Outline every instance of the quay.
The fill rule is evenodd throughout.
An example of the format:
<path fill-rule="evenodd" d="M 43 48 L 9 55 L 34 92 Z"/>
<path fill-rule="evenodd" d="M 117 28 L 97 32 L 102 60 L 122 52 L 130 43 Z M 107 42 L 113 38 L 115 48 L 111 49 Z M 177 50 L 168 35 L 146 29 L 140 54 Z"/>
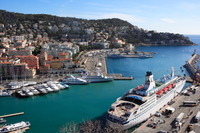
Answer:
<path fill-rule="evenodd" d="M 115 77 L 114 80 L 130 80 L 134 79 L 132 76 L 128 77 L 123 77 L 123 74 L 108 74 L 107 71 L 107 66 L 105 57 L 104 57 L 100 55 L 96 55 L 92 57 L 85 57 L 84 61 L 85 63 L 84 62 L 85 66 L 85 69 L 91 72 L 91 73 L 95 73 L 95 68 L 97 63 L 101 63 L 103 65 L 100 67 L 98 67 L 103 75 L 111 76 Z"/>
<path fill-rule="evenodd" d="M 17 113 L 6 115 L 0 116 L 0 118 L 11 117 L 12 116 L 21 115 L 25 113 L 23 112 L 19 112 L 21 113 Z"/>
<path fill-rule="evenodd" d="M 200 106 L 198 102 L 197 106 L 184 106 L 183 103 L 185 101 L 199 101 L 200 91 L 200 86 L 198 86 L 198 90 L 194 93 L 188 91 L 190 96 L 186 95 L 182 95 L 180 94 L 173 99 L 171 103 L 171 104 L 166 105 L 161 109 L 159 111 L 160 114 L 163 114 L 159 117 L 155 116 L 153 116 L 146 121 L 138 128 L 131 133 L 146 133 L 148 132 L 153 133 L 157 133 L 161 130 L 165 131 L 169 133 L 173 133 L 177 132 L 176 129 L 175 123 L 175 119 L 180 113 L 184 113 L 184 117 L 182 121 L 181 120 L 182 125 L 180 128 L 179 133 L 184 133 L 189 132 L 188 130 L 188 126 L 189 124 L 193 124 L 193 131 L 197 133 L 198 131 L 199 133 L 199 124 L 193 122 L 193 118 L 197 113 L 200 109 Z M 175 111 L 169 118 L 164 114 L 163 113 L 167 107 L 168 107 L 170 106 L 176 109 Z M 150 127 L 147 125 L 151 123 L 157 123 L 157 127 L 156 128 Z M 189 90 L 192 85 L 188 87 L 187 86 L 186 90 Z M 163 122 L 164 123 L 159 122 L 161 119 Z"/>
<path fill-rule="evenodd" d="M 123 77 L 123 74 L 107 74 L 107 76 L 111 76 L 114 77 L 114 80 L 133 80 L 134 78 L 132 76 L 128 77 Z"/>

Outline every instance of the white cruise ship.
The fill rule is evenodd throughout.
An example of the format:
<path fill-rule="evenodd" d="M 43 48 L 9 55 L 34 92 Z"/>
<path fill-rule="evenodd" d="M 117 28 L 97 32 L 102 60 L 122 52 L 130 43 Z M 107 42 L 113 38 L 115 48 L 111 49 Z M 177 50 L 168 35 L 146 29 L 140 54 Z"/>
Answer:
<path fill-rule="evenodd" d="M 86 74 L 81 77 L 81 78 L 92 83 L 104 82 L 108 82 L 113 81 L 114 77 L 109 77 L 104 75 L 100 73 L 99 72 L 97 69 L 96 74 L 91 75 L 93 74 L 88 75 L 87 72 L 83 72 Z"/>
<path fill-rule="evenodd" d="M 182 89 L 185 84 L 186 80 L 187 79 L 183 76 L 175 76 L 174 73 L 174 69 L 172 66 L 172 73 L 157 80 L 153 80 L 153 76 L 151 72 L 147 72 L 146 76 L 145 77 L 145 84 L 134 89 L 134 88 L 125 93 L 122 97 L 120 97 L 113 103 L 108 111 L 106 118 L 110 126 L 115 129 L 121 130 L 125 130 L 130 128 L 146 120 L 152 115 L 153 115 L 161 108 L 165 105 L 181 92 Z"/>

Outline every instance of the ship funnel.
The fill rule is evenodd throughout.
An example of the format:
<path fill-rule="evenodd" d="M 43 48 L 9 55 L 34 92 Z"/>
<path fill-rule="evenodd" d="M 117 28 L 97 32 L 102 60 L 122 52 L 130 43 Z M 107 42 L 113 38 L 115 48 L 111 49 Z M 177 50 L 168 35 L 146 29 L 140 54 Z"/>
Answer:
<path fill-rule="evenodd" d="M 170 68 L 172 69 L 171 74 L 172 78 L 174 75 L 174 67 Z"/>

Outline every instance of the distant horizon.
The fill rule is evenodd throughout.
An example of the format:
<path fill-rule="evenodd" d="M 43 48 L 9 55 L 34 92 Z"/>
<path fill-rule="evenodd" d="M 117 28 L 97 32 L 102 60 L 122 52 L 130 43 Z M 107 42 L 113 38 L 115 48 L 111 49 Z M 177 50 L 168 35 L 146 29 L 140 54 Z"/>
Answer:
<path fill-rule="evenodd" d="M 30 1 L 22 0 L 19 1 L 11 0 L 9 1 L 5 1 L 1 2 L 0 9 L 10 12 L 28 14 L 43 14 L 54 15 L 60 17 L 72 17 L 81 19 L 94 20 L 113 18 L 118 18 L 128 22 L 135 26 L 137 26 L 146 30 L 155 30 L 158 32 L 167 32 L 177 34 L 181 34 L 200 35 L 200 29 L 199 25 L 200 19 L 199 15 L 200 9 L 200 0 L 187 1 L 189 0 L 178 0 L 174 1 L 170 0 L 166 1 L 154 0 L 149 1 L 147 0 L 136 1 L 128 0 L 124 0 L 123 2 L 119 0 L 111 1 L 100 0 L 94 1 L 90 0 L 84 1 L 86 0 L 57 0 L 56 2 L 52 0 L 34 0 Z"/>

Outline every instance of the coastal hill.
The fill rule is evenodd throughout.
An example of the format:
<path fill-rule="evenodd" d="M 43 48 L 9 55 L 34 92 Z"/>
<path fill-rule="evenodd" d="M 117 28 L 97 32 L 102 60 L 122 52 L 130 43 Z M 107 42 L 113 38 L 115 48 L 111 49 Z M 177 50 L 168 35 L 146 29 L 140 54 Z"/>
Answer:
<path fill-rule="evenodd" d="M 0 10 L 0 23 L 4 25 L 3 27 L 0 27 L 0 33 L 1 31 L 0 37 L 7 37 L 17 35 L 27 34 L 31 34 L 35 39 L 39 35 L 43 35 L 47 36 L 52 39 L 58 41 L 74 41 L 92 42 L 100 42 L 103 40 L 111 43 L 110 47 L 120 47 L 120 45 L 114 45 L 117 43 L 126 44 L 131 43 L 135 46 L 170 45 L 197 45 L 192 42 L 188 38 L 183 35 L 164 32 L 165 33 L 160 33 L 154 30 L 150 31 L 139 28 L 133 25 L 126 21 L 117 18 L 96 20 L 91 20 L 81 19 L 70 17 L 62 17 L 44 14 L 26 14 L 10 12 L 4 10 Z M 121 42 L 117 41 L 120 40 Z"/>

